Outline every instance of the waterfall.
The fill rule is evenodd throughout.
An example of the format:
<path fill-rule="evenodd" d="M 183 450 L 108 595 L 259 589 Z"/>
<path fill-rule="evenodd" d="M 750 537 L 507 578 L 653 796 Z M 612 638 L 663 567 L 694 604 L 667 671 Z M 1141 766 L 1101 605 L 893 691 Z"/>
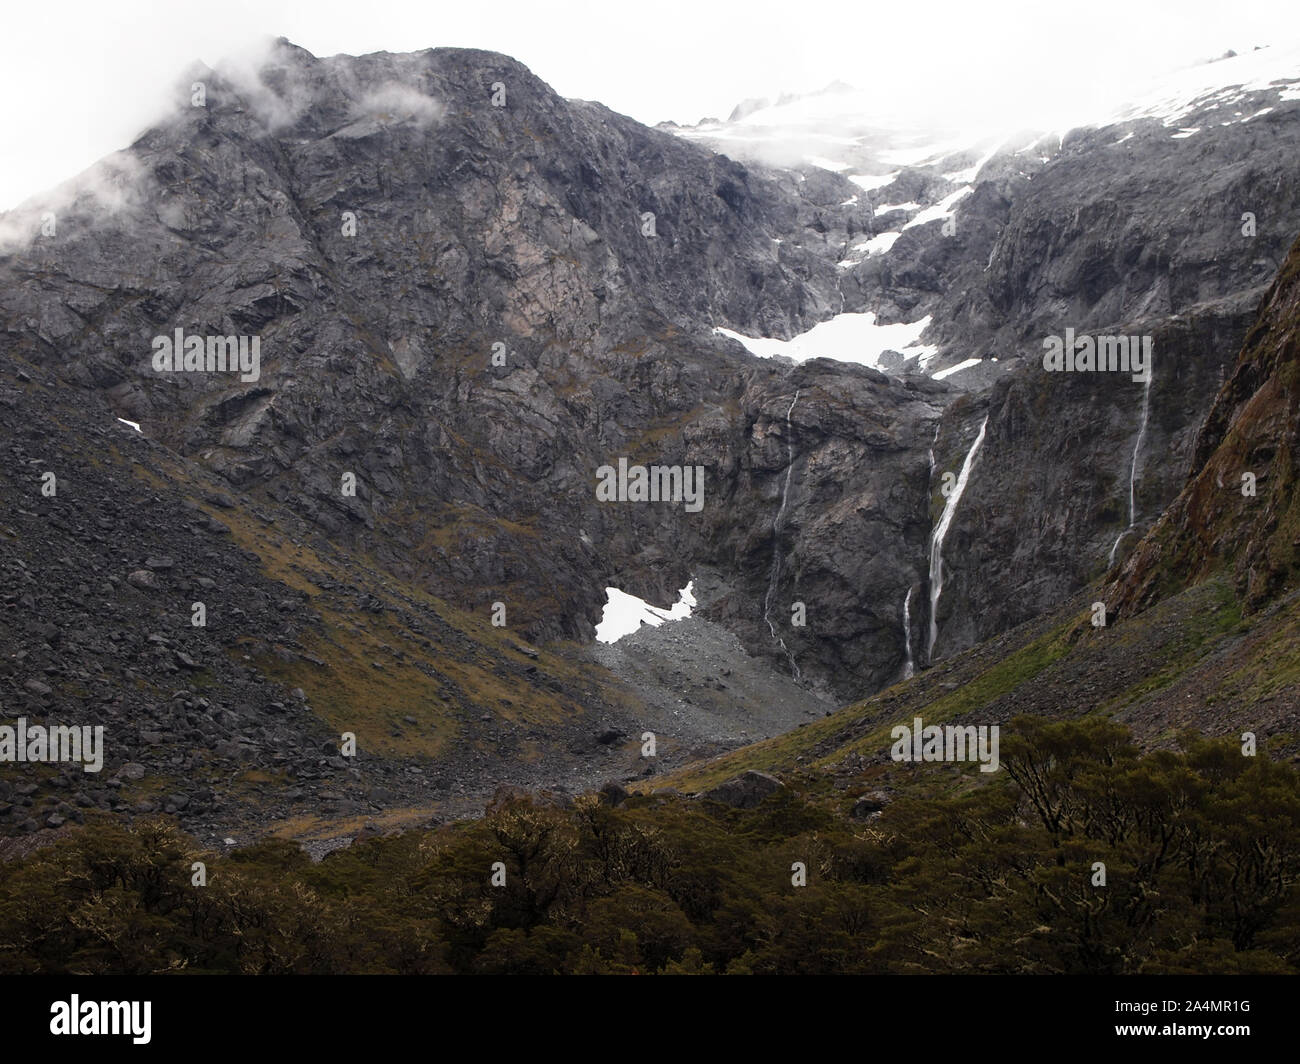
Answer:
<path fill-rule="evenodd" d="M 931 663 L 938 634 L 937 611 L 943 580 L 942 557 L 942 546 L 957 506 L 963 494 L 970 475 L 977 452 L 983 441 L 988 419 L 986 415 L 974 442 L 965 458 L 954 489 L 947 499 L 940 520 L 931 534 L 930 559 L 930 613 L 926 660 Z"/>
<path fill-rule="evenodd" d="M 903 605 L 903 627 L 905 643 L 905 652 L 906 656 L 904 666 L 903 679 L 911 679 L 914 675 L 914 664 L 911 643 L 911 636 L 910 601 L 915 587 L 909 585 Z"/>
<path fill-rule="evenodd" d="M 793 466 L 793 448 L 791 416 L 801 390 L 797 389 L 787 411 L 786 420 L 786 446 L 787 462 L 780 506 L 772 525 L 773 549 L 773 562 L 768 591 L 764 600 L 763 615 L 773 639 L 779 644 L 786 655 L 796 682 L 801 679 L 800 671 L 794 658 L 770 617 L 770 604 L 778 583 L 782 565 L 780 534 L 788 503 L 789 491 Z"/>
<path fill-rule="evenodd" d="M 1153 377 L 1153 368 L 1148 358 L 1146 381 L 1144 383 L 1142 409 L 1139 430 L 1131 460 L 1129 484 L 1129 525 L 1120 533 L 1112 547 L 1108 559 L 1108 566 L 1113 566 L 1117 550 L 1124 537 L 1137 526 L 1135 503 L 1135 489 L 1139 457 L 1147 429 L 1150 405 L 1150 388 Z"/>

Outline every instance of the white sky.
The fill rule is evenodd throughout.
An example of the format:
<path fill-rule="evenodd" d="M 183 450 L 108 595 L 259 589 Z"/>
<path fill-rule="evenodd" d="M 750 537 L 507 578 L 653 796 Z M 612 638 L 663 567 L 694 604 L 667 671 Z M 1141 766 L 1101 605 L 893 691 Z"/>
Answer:
<path fill-rule="evenodd" d="M 1046 0 L 931 0 L 923 6 L 855 0 L 656 0 L 652 3 L 510 0 L 225 0 L 206 5 L 169 0 L 16 0 L 6 6 L 0 41 L 0 209 L 50 187 L 127 143 L 148 124 L 183 68 L 196 58 L 215 66 L 222 56 L 250 50 L 258 38 L 283 35 L 317 55 L 413 50 L 444 45 L 487 48 L 513 55 L 565 96 L 597 99 L 640 120 L 693 122 L 706 115 L 724 117 L 741 98 L 817 89 L 837 79 L 878 95 L 900 114 L 923 120 L 995 109 L 1004 114 L 1026 103 L 1069 111 L 1096 94 L 1112 97 L 1117 87 L 1148 82 L 1154 72 L 1260 44 L 1287 44 L 1300 40 L 1300 4 L 1293 0 L 1080 0 L 1067 6 Z"/>

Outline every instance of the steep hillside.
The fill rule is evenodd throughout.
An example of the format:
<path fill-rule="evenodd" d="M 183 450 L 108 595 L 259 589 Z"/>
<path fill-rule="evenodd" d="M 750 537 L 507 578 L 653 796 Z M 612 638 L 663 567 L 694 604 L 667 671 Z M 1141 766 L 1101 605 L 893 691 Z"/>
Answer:
<path fill-rule="evenodd" d="M 1194 470 L 1177 497 L 1123 567 L 1113 590 L 1124 612 L 1137 612 L 1176 588 L 1221 573 L 1232 581 L 1249 610 L 1256 610 L 1295 587 L 1300 570 L 1300 494 L 1297 490 L 1297 472 L 1300 467 L 1300 243 L 1296 244 L 1267 296 L 1228 380 L 1224 383 L 1196 440 Z"/>
<path fill-rule="evenodd" d="M 1016 717 L 1106 717 L 1125 723 L 1145 747 L 1167 747 L 1185 730 L 1236 741 L 1251 732 L 1262 754 L 1300 762 L 1300 582 L 1294 472 L 1297 463 L 1300 344 L 1300 247 L 1297 241 L 1269 294 L 1195 444 L 1197 466 L 1176 499 L 1140 542 L 1109 584 L 1099 579 L 1046 614 L 935 664 L 930 670 L 785 736 L 732 752 L 658 782 L 694 791 L 750 769 L 870 779 L 881 786 L 908 788 L 922 778 L 915 765 L 890 760 L 891 728 L 920 716 L 928 723 L 999 724 L 1012 736 Z M 1255 473 L 1256 494 L 1242 494 L 1243 472 Z M 1106 624 L 1096 623 L 1102 605 Z"/>
<path fill-rule="evenodd" d="M 281 40 L 254 74 L 196 68 L 169 119 L 64 188 L 0 219 L 0 744 L 29 726 L 103 728 L 102 766 L 0 758 L 0 973 L 1296 973 L 1300 968 L 1300 274 L 1300 196 L 1290 178 L 1300 140 L 1300 77 L 1213 82 L 1069 134 L 930 148 L 886 125 L 844 126 L 845 92 L 738 108 L 726 124 L 653 131 L 595 104 L 562 99 L 507 56 L 459 49 L 319 59 Z M 1047 371 L 1042 340 L 1072 331 L 1151 338 L 1150 375 Z M 695 614 L 596 645 L 594 627 L 611 587 L 667 605 L 689 581 Z M 243 339 L 259 359 L 240 368 L 158 365 L 157 349 L 176 336 Z M 938 758 L 899 756 L 896 727 L 974 728 L 978 746 Z M 624 475 L 654 465 L 678 498 L 638 499 Z M 792 154 L 773 156 L 774 111 L 805 122 Z"/>
<path fill-rule="evenodd" d="M 799 368 L 754 360 L 714 327 L 790 334 L 845 306 L 835 249 L 866 223 L 841 177 L 789 185 L 592 105 L 562 100 L 512 59 L 463 49 L 319 60 L 282 41 L 252 84 L 202 69 L 206 106 L 182 99 L 172 119 L 52 198 L 5 216 L 11 247 L 0 263 L 6 358 L 48 368 L 93 403 L 140 424 L 145 435 L 214 472 L 264 507 L 277 502 L 308 520 L 316 536 L 481 617 L 503 602 L 509 628 L 530 639 L 590 638 L 609 584 L 664 602 L 701 566 L 718 568 L 732 585 L 716 609 L 751 650 L 820 687 L 878 686 L 902 666 L 897 605 L 923 575 L 896 557 L 923 554 L 925 441 L 950 389 L 931 381 L 901 383 L 856 367 L 822 363 Z M 697 513 L 675 504 L 607 505 L 596 499 L 597 470 L 619 462 L 705 467 L 706 493 Z M 152 341 L 184 333 L 259 336 L 258 374 L 155 372 Z M 792 667 L 768 621 L 796 600 L 812 603 L 816 624 L 786 634 L 785 644 L 805 665 Z M 878 584 L 845 583 L 848 552 L 867 542 L 886 545 Z M 772 530 L 784 496 L 791 516 L 779 535 Z M 48 206 L 59 220 L 52 236 L 41 229 Z"/>
<path fill-rule="evenodd" d="M 593 733 L 666 727 L 678 760 L 720 746 L 803 720 L 825 700 L 853 699 L 1053 610 L 1124 557 L 1187 476 L 1196 430 L 1272 271 L 1273 248 L 1300 229 L 1300 208 L 1286 174 L 1300 128 L 1291 82 L 1219 94 L 1167 115 L 1139 114 L 1023 151 L 1015 142 L 953 148 L 874 183 L 811 167 L 783 171 L 741 162 L 584 102 L 563 100 L 507 56 L 459 49 L 318 59 L 282 40 L 254 76 L 198 68 L 171 117 L 114 158 L 1 220 L 0 318 L 15 440 L 35 424 L 68 456 L 99 453 L 108 429 L 150 452 L 158 499 L 221 522 L 273 582 L 266 597 L 315 605 L 292 661 L 273 651 L 271 615 L 243 622 L 260 677 L 303 692 L 332 735 L 355 702 L 382 728 L 367 748 L 418 749 L 471 776 L 561 746 L 553 771 L 597 773 Z M 593 655 L 588 647 L 609 584 L 665 604 L 697 574 L 709 574 L 699 657 L 723 654 L 754 674 L 707 697 L 726 726 L 674 719 L 691 688 L 714 681 L 703 666 L 680 670 L 680 691 L 652 676 L 655 652 Z M 933 354 L 894 352 L 881 366 L 755 358 L 729 336 L 791 338 L 836 315 L 865 312 L 887 321 L 929 315 Z M 1039 365 L 1043 332 L 1104 327 L 1152 334 L 1157 354 L 1149 389 L 1123 375 L 1049 375 Z M 619 462 L 704 469 L 702 505 L 600 501 L 599 470 Z M 180 329 L 187 336 L 257 336 L 256 373 L 158 371 L 153 348 Z M 48 542 L 31 526 L 13 563 L 47 584 L 63 536 L 80 543 L 80 567 L 125 578 L 139 566 L 105 536 L 84 543 L 64 518 Z M 439 701 L 463 670 L 461 718 L 412 737 L 403 707 Z M 16 602 L 8 659 L 28 660 L 53 607 Z M 520 669 L 539 718 L 521 738 L 497 729 Z M 375 690 L 386 656 L 415 640 L 414 672 Z M 353 615 L 388 590 L 403 603 L 391 620 L 360 626 Z M 758 692 L 782 691 L 785 676 L 805 689 L 772 717 L 754 710 Z M 414 787 L 379 788 L 418 807 L 451 798 Z M 37 501 L 39 485 L 14 466 L 15 496 Z M 938 381 L 925 372 L 969 360 L 980 363 Z M 1259 216 L 1253 238 L 1237 225 L 1243 203 Z M 625 779 L 644 771 L 632 756 L 608 771 Z M 855 253 L 856 243 L 896 232 L 897 240 Z M 1207 225 L 1213 203 L 1238 220 Z M 14 462 L 44 458 L 23 445 Z"/>
<path fill-rule="evenodd" d="M 1300 194 L 1288 177 L 1300 148 L 1300 56 L 1293 50 L 1263 49 L 1189 69 L 1135 103 L 1064 132 L 931 132 L 896 128 L 871 97 L 839 85 L 807 97 L 752 102 L 727 120 L 674 131 L 741 159 L 766 161 L 808 174 L 834 170 L 859 186 L 854 199 L 870 206 L 875 236 L 845 246 L 840 268 L 881 322 L 919 322 L 922 345 L 887 363 L 903 371 L 951 369 L 946 382 L 976 392 L 992 388 L 986 436 L 961 504 L 952 516 L 935 653 L 940 657 L 1015 626 L 1077 591 L 1125 556 L 1179 489 L 1192 467 L 1194 437 L 1300 224 Z M 1043 340 L 1066 331 L 1152 337 L 1155 367 L 1150 390 L 1122 375 L 1045 375 L 1041 367 Z M 938 475 L 958 472 L 978 428 L 965 408 L 953 407 L 936 442 Z"/>

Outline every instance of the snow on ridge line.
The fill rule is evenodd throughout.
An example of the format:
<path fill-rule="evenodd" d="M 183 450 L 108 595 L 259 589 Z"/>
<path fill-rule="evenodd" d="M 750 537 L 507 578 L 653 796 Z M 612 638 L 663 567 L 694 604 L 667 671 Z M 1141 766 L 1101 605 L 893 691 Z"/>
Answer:
<path fill-rule="evenodd" d="M 1174 126 L 1200 106 L 1234 104 L 1250 93 L 1272 88 L 1277 90 L 1281 101 L 1299 99 L 1300 95 L 1296 83 L 1300 78 L 1300 45 L 1283 45 L 1264 48 L 1162 74 L 1154 87 L 1102 118 L 1084 124 L 1096 127 L 1143 118 L 1157 118 L 1167 126 Z"/>
<path fill-rule="evenodd" d="M 644 600 L 611 586 L 605 588 L 607 601 L 603 609 L 602 618 L 596 627 L 596 641 L 604 643 L 612 643 L 639 630 L 643 623 L 657 627 L 668 621 L 688 618 L 697 604 L 693 594 L 693 580 L 680 590 L 678 601 L 668 610 L 652 606 Z"/>
<path fill-rule="evenodd" d="M 961 184 L 975 184 L 981 168 L 1006 144 L 1006 121 L 971 123 L 959 133 L 881 106 L 879 96 L 849 86 L 835 85 L 818 92 L 785 97 L 763 104 L 734 122 L 714 122 L 675 130 L 678 136 L 752 145 L 760 154 L 783 146 L 782 156 L 841 173 L 867 191 L 889 185 L 897 174 L 877 175 L 849 172 L 854 166 L 875 165 L 862 162 L 861 149 L 883 167 L 939 166 L 947 156 L 978 151 L 987 143 L 994 144 L 973 166 L 943 175 Z M 1074 129 L 1095 129 L 1151 117 L 1172 128 L 1175 139 L 1189 139 L 1196 131 L 1178 130 L 1192 112 L 1203 106 L 1225 107 L 1243 102 L 1247 94 L 1268 90 L 1276 91 L 1278 104 L 1300 100 L 1300 42 L 1286 42 L 1172 70 L 1155 70 L 1149 78 L 1059 105 L 1036 116 L 1022 115 L 1012 127 L 1055 129 L 1057 138 Z M 1234 121 L 1250 121 L 1239 113 Z M 782 166 L 800 165 L 788 159 Z"/>
<path fill-rule="evenodd" d="M 881 354 L 891 350 L 901 352 L 906 358 L 919 357 L 923 362 L 929 356 L 930 348 L 919 343 L 920 336 L 931 323 L 931 315 L 910 323 L 877 324 L 874 312 L 845 312 L 819 323 L 806 332 L 788 340 L 748 337 L 729 329 L 717 327 L 714 331 L 737 341 L 753 354 L 765 358 L 784 356 L 800 361 L 821 357 L 878 368 Z"/>

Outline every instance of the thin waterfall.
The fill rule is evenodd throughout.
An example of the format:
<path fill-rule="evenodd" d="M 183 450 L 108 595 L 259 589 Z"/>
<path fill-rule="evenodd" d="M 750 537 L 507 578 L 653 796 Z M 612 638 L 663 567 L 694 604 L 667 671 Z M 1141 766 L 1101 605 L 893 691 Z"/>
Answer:
<path fill-rule="evenodd" d="M 954 514 L 966 487 L 977 452 L 984 439 L 988 419 L 986 415 L 975 440 L 965 458 L 954 489 L 947 499 L 939 522 L 932 533 L 930 552 L 930 613 L 926 660 L 932 662 L 934 648 L 938 634 L 937 610 L 943 582 L 942 547 Z"/>
<path fill-rule="evenodd" d="M 1150 357 L 1148 357 L 1147 373 L 1143 391 L 1143 400 L 1139 431 L 1135 444 L 1131 461 L 1129 487 L 1129 525 L 1120 533 L 1112 547 L 1108 559 L 1108 566 L 1113 566 L 1117 551 L 1124 537 L 1136 527 L 1137 521 L 1135 503 L 1135 489 L 1139 457 L 1147 429 L 1150 406 L 1150 388 L 1154 373 Z"/>
<path fill-rule="evenodd" d="M 914 677 L 914 665 L 911 642 L 911 631 L 910 602 L 914 590 L 914 586 L 909 586 L 903 603 L 903 628 L 905 644 L 905 661 L 903 675 L 904 680 Z"/>
<path fill-rule="evenodd" d="M 773 638 L 779 644 L 786 655 L 796 681 L 801 680 L 801 673 L 794 658 L 770 617 L 770 605 L 780 577 L 782 563 L 780 534 L 788 504 L 789 491 L 793 466 L 793 448 L 791 416 L 802 389 L 797 389 L 787 411 L 785 431 L 787 459 L 781 502 L 772 526 L 773 546 L 773 562 L 768 591 L 764 599 L 763 615 Z"/>

